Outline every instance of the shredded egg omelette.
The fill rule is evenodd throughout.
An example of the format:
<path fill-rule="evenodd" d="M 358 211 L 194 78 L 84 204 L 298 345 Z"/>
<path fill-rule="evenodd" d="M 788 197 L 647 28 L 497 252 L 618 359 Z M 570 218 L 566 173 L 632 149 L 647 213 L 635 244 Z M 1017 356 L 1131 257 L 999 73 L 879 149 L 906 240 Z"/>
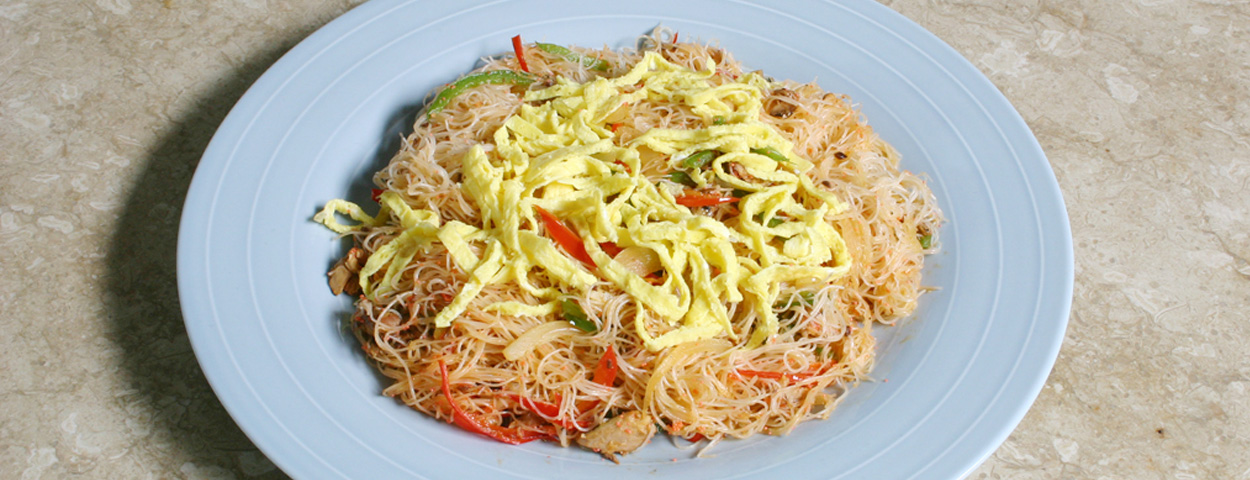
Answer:
<path fill-rule="evenodd" d="M 463 156 L 462 189 L 481 211 L 482 227 L 441 219 L 435 211 L 411 208 L 393 191 L 381 194 L 379 215 L 369 216 L 358 205 L 342 200 L 330 201 L 314 219 L 340 233 L 397 219 L 404 230 L 368 257 L 358 276 L 362 294 L 368 299 L 395 289 L 396 276 L 420 252 L 437 242 L 445 246 L 456 266 L 468 274 L 467 283 L 433 319 L 438 328 L 452 324 L 486 286 L 512 281 L 541 302 L 503 301 L 486 308 L 502 315 L 550 315 L 559 310 L 561 297 L 569 292 L 583 292 L 602 280 L 616 285 L 650 313 L 673 327 L 662 333 L 648 332 L 640 308 L 633 325 L 649 351 L 714 337 L 750 335 L 748 346 L 759 346 L 778 330 L 774 307 L 783 283 L 795 286 L 826 284 L 847 273 L 851 260 L 842 237 L 826 219 L 847 208 L 840 200 L 817 188 L 805 173 L 813 164 L 796 154 L 792 144 L 758 117 L 769 81 L 754 72 L 715 87 L 707 81 L 716 71 L 710 59 L 702 71 L 672 64 L 657 53 L 649 52 L 625 75 L 576 83 L 560 77 L 552 87 L 526 92 L 524 105 L 493 134 L 494 145 L 476 145 Z M 651 182 L 641 171 L 640 148 L 667 156 L 673 170 L 698 152 L 715 151 L 707 169 L 692 169 L 689 178 L 698 188 L 714 182 L 734 188 L 739 215 L 722 222 L 678 202 L 684 191 L 672 184 Z M 618 108 L 642 100 L 685 104 L 709 126 L 691 130 L 654 128 L 620 145 L 608 120 Z M 662 274 L 649 279 L 623 266 L 600 247 L 604 243 L 650 249 L 658 258 Z M 578 235 L 593 264 L 576 261 L 544 230 L 536 209 L 548 211 Z M 749 332 L 735 332 L 730 323 L 730 305 L 747 300 L 757 319 Z M 547 277 L 551 286 L 540 288 L 531 281 L 537 274 Z M 360 224 L 344 225 L 334 215 L 347 215 Z"/>

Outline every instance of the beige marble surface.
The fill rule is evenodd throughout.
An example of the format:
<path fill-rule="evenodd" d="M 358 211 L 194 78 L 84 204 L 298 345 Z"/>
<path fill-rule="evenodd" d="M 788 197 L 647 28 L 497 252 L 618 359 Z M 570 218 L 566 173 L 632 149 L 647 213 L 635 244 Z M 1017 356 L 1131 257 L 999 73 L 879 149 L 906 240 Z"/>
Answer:
<path fill-rule="evenodd" d="M 1076 250 L 1075 301 L 1064 347 L 1044 391 L 1016 431 L 971 478 L 1250 479 L 1250 260 L 1250 4 L 1233 0 L 1035 1 L 888 2 L 953 46 L 988 76 L 1016 106 L 1045 148 L 1067 199 Z M 282 53 L 356 1 L 8 0 L 0 5 L 0 291 L 0 478 L 279 478 L 283 476 L 238 430 L 211 392 L 198 367 L 182 327 L 175 286 L 174 260 L 178 213 L 197 159 L 232 103 Z"/>

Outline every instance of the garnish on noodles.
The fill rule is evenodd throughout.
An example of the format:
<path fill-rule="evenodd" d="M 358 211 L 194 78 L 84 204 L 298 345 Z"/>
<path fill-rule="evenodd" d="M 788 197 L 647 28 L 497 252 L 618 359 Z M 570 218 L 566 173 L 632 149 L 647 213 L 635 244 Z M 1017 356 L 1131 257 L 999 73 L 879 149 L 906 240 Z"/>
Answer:
<path fill-rule="evenodd" d="M 936 250 L 941 214 L 925 182 L 898 167 L 898 154 L 868 126 L 846 97 L 823 92 L 817 85 L 776 80 L 744 69 L 727 51 L 707 45 L 674 42 L 658 31 L 636 51 L 593 50 L 513 40 L 516 54 L 496 58 L 437 93 L 388 167 L 374 175 L 377 215 L 345 200 L 331 200 L 314 219 L 355 242 L 329 274 L 332 291 L 358 296 L 351 327 L 371 361 L 392 381 L 383 393 L 471 432 L 511 444 L 543 439 L 582 445 L 611 459 L 644 445 L 656 430 L 707 445 L 760 433 L 785 434 L 804 420 L 828 417 L 843 389 L 867 377 L 874 358 L 873 324 L 892 324 L 917 306 L 924 256 Z"/>

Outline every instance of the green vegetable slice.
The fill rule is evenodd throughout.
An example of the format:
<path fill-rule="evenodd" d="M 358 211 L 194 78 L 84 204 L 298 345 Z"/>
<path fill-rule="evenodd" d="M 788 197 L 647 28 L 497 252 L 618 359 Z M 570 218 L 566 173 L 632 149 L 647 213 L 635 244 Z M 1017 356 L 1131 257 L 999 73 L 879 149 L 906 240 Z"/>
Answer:
<path fill-rule="evenodd" d="M 690 169 L 700 169 L 715 158 L 716 152 L 712 150 L 702 150 L 685 157 L 682 161 L 683 166 Z"/>
<path fill-rule="evenodd" d="M 758 148 L 750 149 L 750 152 L 756 154 L 766 156 L 780 163 L 789 163 L 790 160 L 772 147 L 767 147 L 763 148 Z"/>
<path fill-rule="evenodd" d="M 922 248 L 926 250 L 932 247 L 932 235 L 924 235 L 919 237 L 919 242 Z"/>
<path fill-rule="evenodd" d="M 786 310 L 796 305 L 811 306 L 814 302 L 815 296 L 814 292 L 804 291 L 799 293 L 797 301 L 794 296 L 792 296 L 784 302 L 779 302 L 773 306 L 774 311 L 782 310 Z"/>
<path fill-rule="evenodd" d="M 770 218 L 766 225 L 770 228 L 774 228 L 784 223 L 785 221 L 784 219 L 778 216 L 773 216 L 775 217 Z M 763 214 L 759 214 L 753 217 L 757 223 L 763 223 Z"/>
<path fill-rule="evenodd" d="M 593 322 L 589 321 L 586 313 L 578 303 L 572 300 L 563 300 L 561 304 L 564 319 L 569 322 L 582 331 L 589 333 L 593 333 L 597 331 L 597 327 Z"/>
<path fill-rule="evenodd" d="M 668 174 L 668 179 L 672 182 L 694 188 L 697 184 L 686 172 L 680 171 L 675 171 Z"/>
<path fill-rule="evenodd" d="M 579 64 L 587 68 L 600 71 L 604 71 L 608 70 L 609 66 L 608 62 L 604 60 L 586 56 L 559 45 L 544 43 L 536 43 L 535 47 L 546 52 L 560 57 L 571 62 Z"/>
<path fill-rule="evenodd" d="M 488 84 L 507 84 L 527 86 L 535 81 L 535 77 L 527 73 L 510 70 L 495 70 L 482 72 L 466 76 L 449 85 L 440 92 L 427 108 L 427 115 L 432 115 L 442 110 L 457 96 L 469 89 Z"/>

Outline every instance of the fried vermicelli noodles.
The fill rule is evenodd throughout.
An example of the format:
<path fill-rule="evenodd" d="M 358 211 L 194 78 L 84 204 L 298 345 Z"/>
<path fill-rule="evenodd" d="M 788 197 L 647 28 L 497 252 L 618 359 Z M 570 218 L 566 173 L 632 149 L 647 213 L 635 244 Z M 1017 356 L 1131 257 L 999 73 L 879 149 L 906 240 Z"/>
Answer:
<path fill-rule="evenodd" d="M 814 84 L 777 81 L 747 71 L 723 49 L 694 43 L 673 43 L 665 32 L 644 38 L 639 50 L 525 48 L 526 75 L 515 54 L 490 59 L 474 73 L 501 72 L 436 101 L 417 121 L 398 154 L 374 178 L 383 212 L 372 218 L 345 201 L 329 206 L 317 219 L 350 237 L 356 246 L 331 272 L 332 287 L 359 296 L 350 326 L 370 360 L 392 382 L 383 392 L 422 412 L 508 443 L 548 438 L 566 444 L 623 412 L 641 411 L 672 436 L 715 442 L 758 434 L 785 434 L 802 421 L 829 416 L 841 389 L 867 377 L 874 358 L 873 324 L 891 324 L 916 309 L 925 254 L 933 253 L 942 216 L 928 187 L 917 176 L 899 169 L 897 153 L 874 133 L 845 96 L 826 93 Z M 673 82 L 704 82 L 708 89 L 758 87 L 758 106 L 742 124 L 759 122 L 793 146 L 787 159 L 776 150 L 753 148 L 750 153 L 776 159 L 777 169 L 804 176 L 792 197 L 795 207 L 750 219 L 759 231 L 800 231 L 799 220 L 822 222 L 836 232 L 791 245 L 784 235 L 753 246 L 742 209 L 751 207 L 735 177 L 752 185 L 779 186 L 726 148 L 707 154 L 707 165 L 682 164 L 677 155 L 647 142 L 647 132 L 707 129 L 736 121 L 648 93 L 615 109 L 593 128 L 615 153 L 592 152 L 603 166 L 591 165 L 579 188 L 592 180 L 607 185 L 632 176 L 637 182 L 600 197 L 599 204 L 625 205 L 630 192 L 650 191 L 651 198 L 676 199 L 680 211 L 716 221 L 744 237 L 731 247 L 744 276 L 733 284 L 732 266 L 700 259 L 674 273 L 637 239 L 601 240 L 603 230 L 569 213 L 586 198 L 555 200 L 575 187 L 548 186 L 523 205 L 548 205 L 552 213 L 513 212 L 514 205 L 478 205 L 483 195 L 501 187 L 478 185 L 480 174 L 468 170 L 514 163 L 512 149 L 543 159 L 509 121 L 567 98 L 534 92 L 576 90 L 589 102 L 588 81 L 629 76 L 641 62 L 674 65 L 697 74 L 673 73 Z M 767 285 L 750 283 L 771 261 L 755 252 L 782 252 L 794 258 L 824 238 L 836 253 L 811 265 L 837 274 L 811 281 L 780 277 Z M 709 294 L 725 325 L 686 317 L 668 318 L 640 293 L 646 286 L 623 288 L 621 269 L 633 271 L 651 287 L 676 286 L 687 310 Z M 547 242 L 559 255 L 516 271 L 503 245 L 508 234 L 523 242 Z M 574 253 L 561 229 L 585 241 L 590 253 Z M 627 146 L 639 152 L 636 163 L 611 160 Z M 345 227 L 332 219 L 336 210 L 362 222 Z M 644 86 L 618 85 L 622 96 Z M 694 229 L 668 235 L 696 237 Z"/>

